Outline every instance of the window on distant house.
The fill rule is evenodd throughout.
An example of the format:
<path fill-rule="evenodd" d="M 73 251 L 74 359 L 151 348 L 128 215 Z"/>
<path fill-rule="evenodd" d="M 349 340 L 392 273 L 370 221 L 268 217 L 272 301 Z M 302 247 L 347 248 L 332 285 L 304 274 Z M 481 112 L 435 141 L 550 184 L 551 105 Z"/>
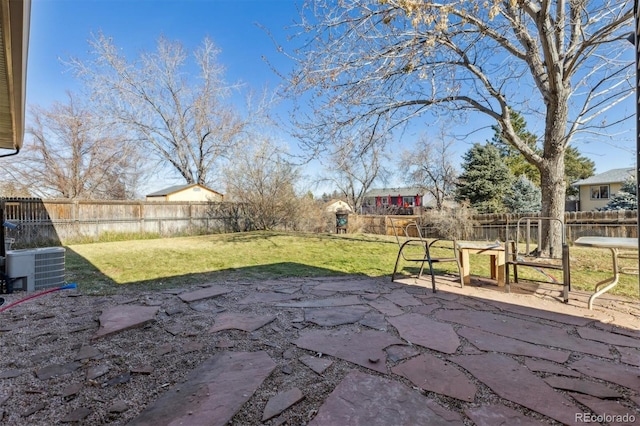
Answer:
<path fill-rule="evenodd" d="M 408 196 L 403 196 L 403 205 L 408 206 L 412 206 L 414 205 L 415 197 L 411 196 L 407 197 Z"/>
<path fill-rule="evenodd" d="M 609 185 L 600 185 L 596 186 L 591 186 L 590 191 L 591 195 L 591 199 L 608 199 L 609 197 Z"/>

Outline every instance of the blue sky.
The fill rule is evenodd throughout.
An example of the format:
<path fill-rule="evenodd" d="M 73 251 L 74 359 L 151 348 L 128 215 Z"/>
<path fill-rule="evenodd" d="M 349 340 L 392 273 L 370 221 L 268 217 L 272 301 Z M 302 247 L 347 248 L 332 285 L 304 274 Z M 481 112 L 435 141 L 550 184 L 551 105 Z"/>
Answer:
<path fill-rule="evenodd" d="M 116 46 L 120 47 L 129 58 L 134 58 L 142 51 L 153 51 L 160 36 L 179 41 L 191 50 L 198 48 L 205 37 L 209 37 L 221 50 L 218 60 L 225 69 L 225 78 L 228 83 L 242 83 L 245 89 L 260 92 L 265 88 L 273 91 L 281 82 L 280 77 L 274 72 L 264 58 L 281 70 L 288 70 L 292 64 L 279 52 L 264 27 L 280 42 L 286 42 L 283 29 L 293 24 L 298 15 L 295 2 L 290 0 L 32 0 L 30 42 L 28 62 L 27 103 L 47 106 L 56 101 L 66 102 L 66 91 L 79 89 L 77 80 L 61 61 L 70 57 L 86 57 L 89 49 L 88 39 L 100 32 L 112 38 Z M 143 188 L 142 191 L 156 190 L 160 187 L 183 183 L 182 179 L 173 173 L 168 174 L 160 172 L 154 179 L 155 183 L 150 183 L 151 188 Z M 291 149 L 295 150 L 295 143 L 288 141 Z M 238 103 L 244 103 L 244 98 L 239 96 Z"/>
<path fill-rule="evenodd" d="M 263 60 L 263 55 L 284 68 L 288 65 L 282 56 L 277 53 L 273 43 L 265 32 L 258 25 L 266 26 L 278 36 L 282 35 L 282 29 L 293 22 L 297 15 L 294 2 L 289 0 L 33 0 L 32 6 L 27 97 L 28 102 L 46 105 L 54 100 L 62 100 L 66 90 L 74 87 L 75 81 L 58 59 L 73 56 L 83 57 L 88 51 L 88 40 L 92 33 L 102 32 L 113 39 L 115 44 L 124 49 L 127 55 L 133 55 L 142 50 L 153 50 L 160 34 L 171 40 L 179 40 L 189 48 L 196 48 L 206 36 L 210 37 L 222 51 L 219 59 L 226 69 L 228 82 L 244 81 L 257 90 L 266 84 L 273 87 L 279 83 L 279 79 Z"/>
<path fill-rule="evenodd" d="M 227 82 L 243 82 L 256 91 L 266 87 L 273 89 L 281 82 L 263 59 L 263 55 L 284 71 L 291 65 L 276 49 L 270 38 L 257 24 L 267 27 L 281 42 L 286 42 L 283 29 L 297 20 L 298 15 L 295 0 L 32 0 L 32 8 L 27 87 L 27 103 L 47 106 L 54 101 L 65 101 L 65 91 L 77 89 L 76 81 L 58 59 L 71 56 L 82 57 L 88 52 L 88 40 L 92 33 L 102 32 L 113 39 L 116 45 L 124 49 L 127 55 L 134 56 L 141 50 L 153 50 L 160 34 L 172 40 L 179 40 L 189 48 L 196 48 L 206 36 L 210 37 L 222 51 L 218 61 L 226 68 Z M 587 139 L 577 142 L 576 146 L 585 155 L 595 161 L 598 173 L 612 168 L 633 166 L 635 162 L 635 147 L 634 132 L 630 131 L 615 140 Z M 461 156 L 473 143 L 490 139 L 492 132 L 476 134 L 473 141 L 456 145 L 456 156 Z M 635 111 L 631 97 L 620 109 Z M 419 135 L 409 135 L 403 145 Z M 629 128 L 635 125 L 628 121 Z M 172 181 L 168 185 L 182 182 Z"/>

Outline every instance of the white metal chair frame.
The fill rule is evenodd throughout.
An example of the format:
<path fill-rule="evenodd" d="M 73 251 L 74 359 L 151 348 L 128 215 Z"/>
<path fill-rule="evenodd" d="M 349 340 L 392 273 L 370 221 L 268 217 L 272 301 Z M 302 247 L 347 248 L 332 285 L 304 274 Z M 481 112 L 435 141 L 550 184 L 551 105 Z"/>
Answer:
<path fill-rule="evenodd" d="M 435 239 L 429 243 L 423 236 L 416 220 L 412 220 L 404 226 L 399 225 L 398 222 L 404 222 L 407 220 L 389 218 L 393 229 L 394 235 L 399 245 L 399 249 L 391 279 L 394 283 L 401 257 L 404 261 L 411 262 L 421 262 L 420 269 L 417 279 L 421 279 L 424 269 L 426 263 L 429 267 L 429 274 L 431 275 L 432 289 L 435 294 L 436 291 L 435 276 L 433 266 L 434 263 L 455 262 L 458 268 L 461 284 L 463 287 L 461 267 L 455 239 Z M 451 244 L 450 248 L 453 253 L 453 257 L 431 257 L 431 250 L 434 244 L 442 242 L 447 242 Z M 414 246 L 421 246 L 424 250 L 424 255 L 416 257 L 406 254 L 404 250 L 413 245 Z M 410 228 L 415 228 L 415 236 L 411 235 Z"/>

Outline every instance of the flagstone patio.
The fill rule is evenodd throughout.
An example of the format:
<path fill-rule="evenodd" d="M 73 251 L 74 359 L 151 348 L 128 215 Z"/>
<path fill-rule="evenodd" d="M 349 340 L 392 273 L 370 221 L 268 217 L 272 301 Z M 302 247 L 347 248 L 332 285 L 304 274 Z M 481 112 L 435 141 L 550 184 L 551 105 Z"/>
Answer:
<path fill-rule="evenodd" d="M 184 424 L 193 425 L 262 424 L 358 425 L 521 424 L 579 424 L 585 416 L 601 416 L 611 424 L 640 424 L 640 305 L 637 300 L 603 296 L 595 310 L 586 309 L 587 294 L 572 292 L 570 304 L 562 304 L 552 290 L 522 287 L 510 294 L 485 283 L 460 288 L 455 278 L 438 277 L 438 294 L 431 293 L 430 282 L 410 279 L 392 283 L 386 278 L 343 277 L 214 284 L 123 298 L 109 297 L 94 306 L 98 323 L 77 321 L 81 331 L 66 330 L 69 339 L 78 339 L 75 352 L 55 363 L 38 357 L 19 363 L 7 362 L 7 347 L 0 352 L 5 359 L 0 362 L 0 420 L 44 424 L 59 414 L 58 421 L 142 425 Z M 133 394 L 134 382 L 142 375 L 159 383 L 164 381 L 159 365 L 174 351 L 181 350 L 190 370 L 180 381 L 158 388 L 140 408 L 115 407 L 109 411 L 96 395 Z M 180 338 L 180 348 L 155 341 L 143 366 L 133 359 L 120 361 L 128 367 L 117 370 L 103 361 L 115 355 L 109 340 L 128 335 L 135 340 L 159 332 Z M 38 311 L 25 305 L 2 314 L 1 336 L 38 331 L 28 320 Z M 25 409 L 22 397 L 38 381 L 42 392 L 54 402 Z M 85 374 L 61 399 L 57 390 L 48 395 L 47 383 L 53 388 L 58 377 Z M 73 301 L 85 296 L 53 295 L 57 304 L 69 303 L 67 323 L 73 324 Z"/>

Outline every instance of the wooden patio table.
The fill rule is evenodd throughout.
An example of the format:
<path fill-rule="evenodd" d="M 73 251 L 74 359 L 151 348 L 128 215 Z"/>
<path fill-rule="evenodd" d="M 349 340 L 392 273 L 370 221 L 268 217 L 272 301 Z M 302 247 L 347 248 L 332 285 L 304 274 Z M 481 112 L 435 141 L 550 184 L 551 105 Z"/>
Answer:
<path fill-rule="evenodd" d="M 480 254 L 489 256 L 490 264 L 491 278 L 496 280 L 498 286 L 505 286 L 505 252 L 504 248 L 501 244 L 497 243 L 471 242 L 458 242 L 457 247 L 460 264 L 460 268 L 463 276 L 463 283 L 466 285 L 470 284 L 470 269 L 469 254 Z"/>

